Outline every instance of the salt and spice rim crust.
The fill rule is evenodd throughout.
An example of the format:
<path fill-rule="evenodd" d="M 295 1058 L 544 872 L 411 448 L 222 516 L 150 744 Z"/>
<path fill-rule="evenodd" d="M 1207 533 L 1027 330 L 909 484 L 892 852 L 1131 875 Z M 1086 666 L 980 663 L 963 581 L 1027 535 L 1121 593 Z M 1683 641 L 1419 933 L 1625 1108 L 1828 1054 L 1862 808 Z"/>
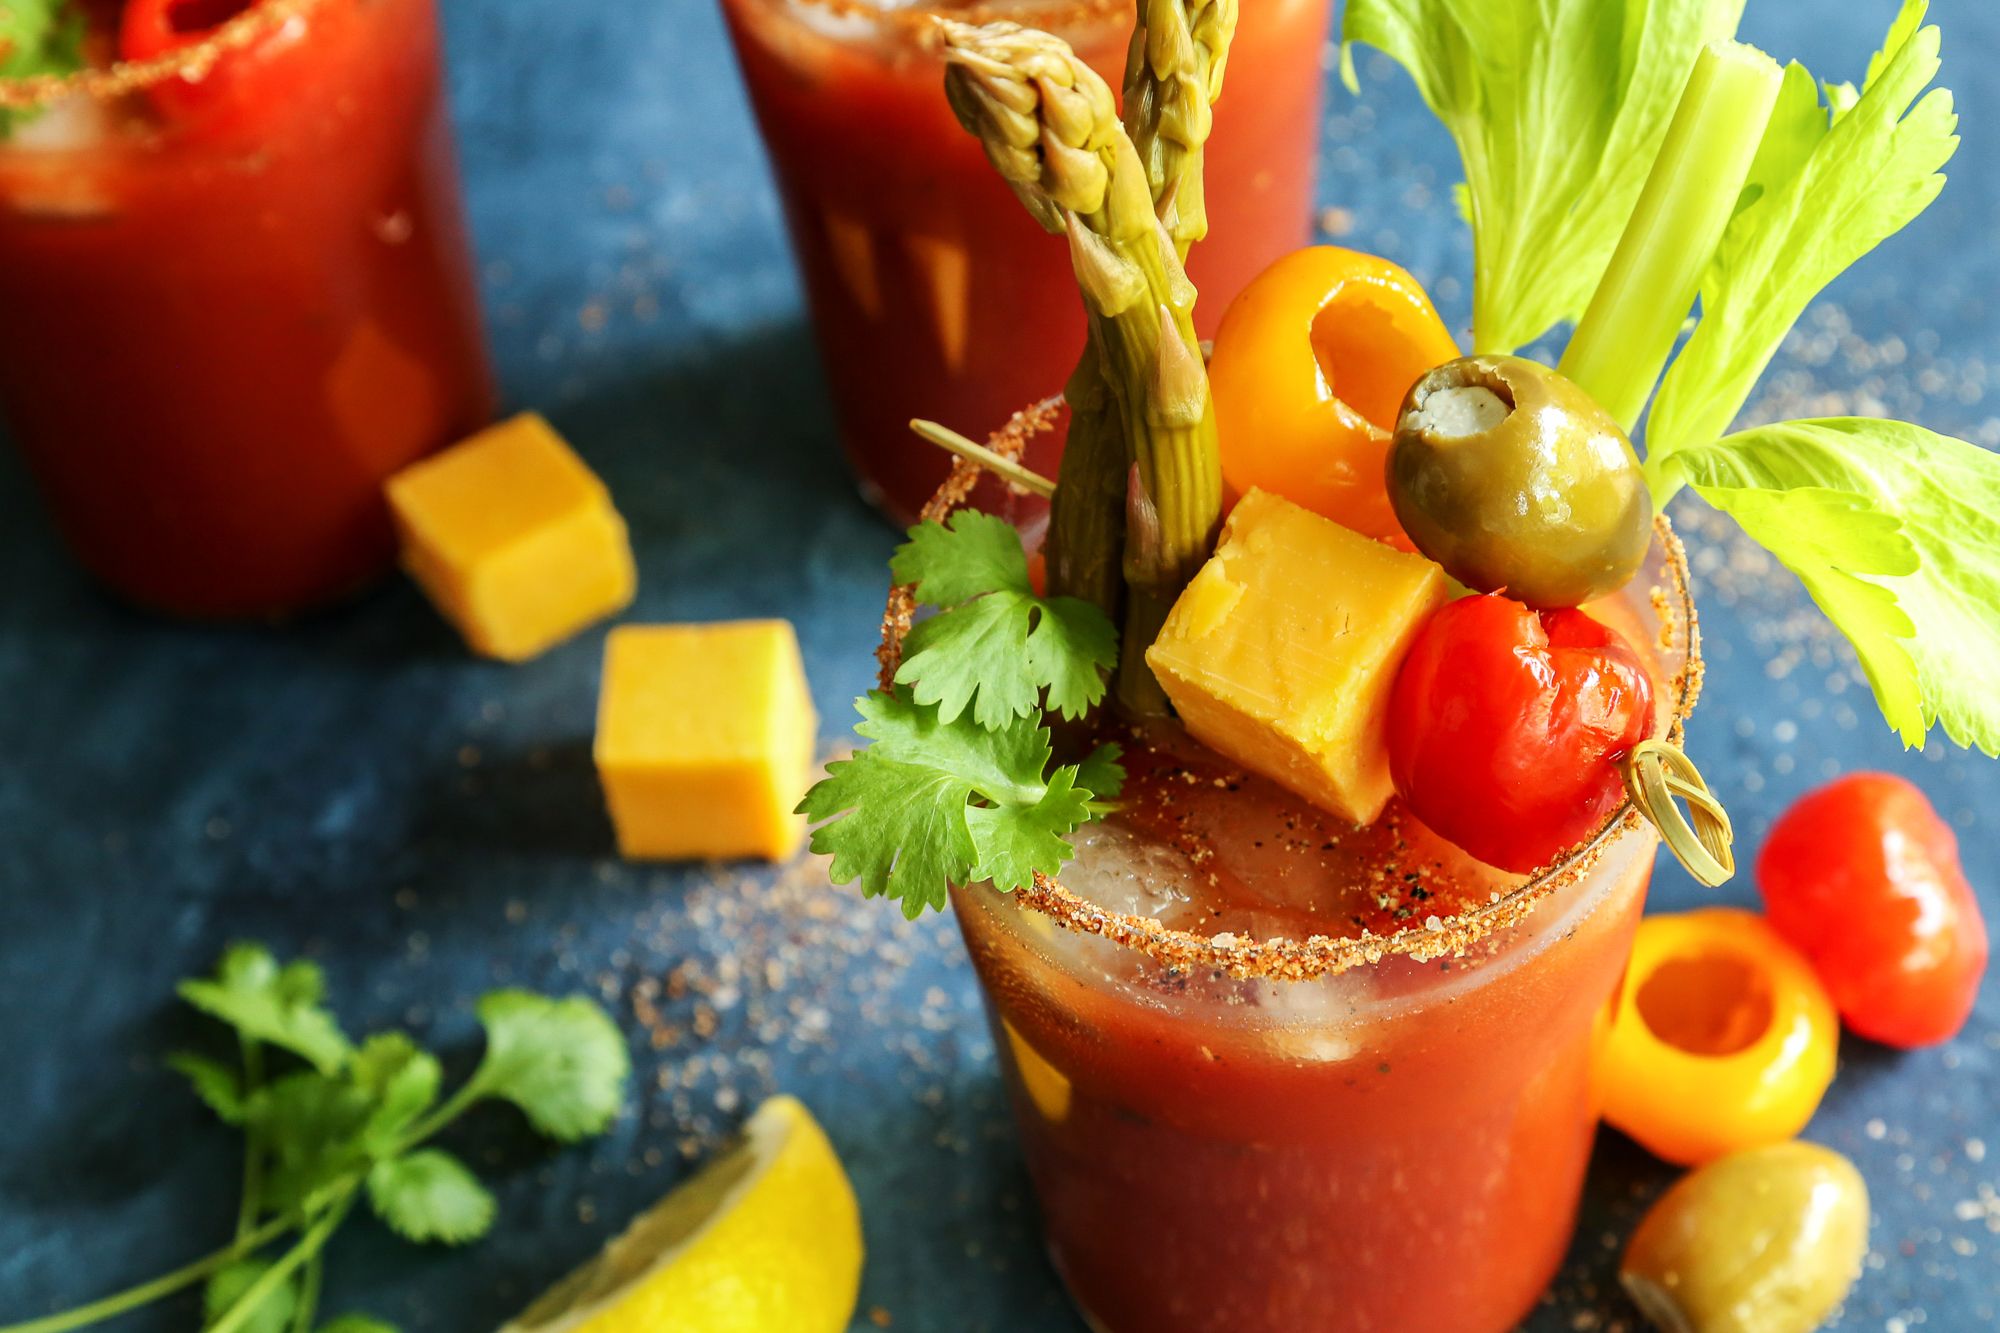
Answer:
<path fill-rule="evenodd" d="M 1039 5 L 1024 4 L 1022 0 L 980 0 L 966 4 L 918 4 L 885 9 L 879 0 L 789 0 L 800 7 L 816 9 L 838 18 L 864 19 L 885 26 L 912 30 L 927 41 L 935 40 L 936 24 L 941 18 L 976 25 L 997 21 L 1019 21 L 1031 17 L 1036 26 L 1052 30 L 1122 13 L 1130 10 L 1130 0 L 1073 0 L 1065 5 L 1052 0 Z"/>
<path fill-rule="evenodd" d="M 1229 933 L 1207 936 L 1167 927 L 1156 919 L 1109 911 L 1077 896 L 1054 878 L 1040 874 L 1013 895 L 1022 906 L 1046 915 L 1063 928 L 1089 933 L 1142 952 L 1164 966 L 1185 971 L 1214 971 L 1242 979 L 1310 981 L 1403 954 L 1419 962 L 1463 953 L 1480 940 L 1521 923 L 1545 898 L 1580 881 L 1596 867 L 1616 837 L 1646 821 L 1630 796 L 1590 839 L 1574 848 L 1512 890 L 1479 907 L 1382 936 L 1245 939 Z M 1689 585 L 1685 551 L 1664 515 L 1655 518 L 1655 536 L 1666 557 L 1667 586 L 1652 588 L 1650 600 L 1660 621 L 1659 648 L 1685 650 L 1686 660 L 1670 680 L 1677 699 L 1665 740 L 1678 747 L 1686 722 L 1699 697 L 1703 673 L 1699 627 Z M 877 655 L 882 689 L 891 690 L 915 611 L 914 585 L 895 585 L 889 590 Z M 1018 412 L 989 439 L 989 448 L 1003 457 L 1017 460 L 1029 440 L 1052 429 L 1064 404 L 1052 396 Z M 983 470 L 961 457 L 920 513 L 924 521 L 941 521 L 966 504 Z"/>
<path fill-rule="evenodd" d="M 263 0 L 231 19 L 201 41 L 144 61 L 122 61 L 105 68 L 88 68 L 61 75 L 46 74 L 22 78 L 0 78 L 0 109 L 17 110 L 33 109 L 78 93 L 102 101 L 127 96 L 179 75 L 201 77 L 222 55 L 255 43 L 292 20 L 304 18 L 328 0 Z"/>

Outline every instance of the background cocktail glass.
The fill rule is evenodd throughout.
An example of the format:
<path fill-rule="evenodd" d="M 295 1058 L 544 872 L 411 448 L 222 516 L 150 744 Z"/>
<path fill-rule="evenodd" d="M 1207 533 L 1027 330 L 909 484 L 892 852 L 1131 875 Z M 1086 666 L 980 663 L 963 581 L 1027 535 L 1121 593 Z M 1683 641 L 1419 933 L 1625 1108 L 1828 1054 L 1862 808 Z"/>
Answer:
<path fill-rule="evenodd" d="M 1115 88 L 1121 84 L 1134 17 L 1134 0 L 1001 0 L 997 3 L 915 4 L 876 0 L 721 0 L 779 186 L 842 441 L 866 491 L 900 523 L 909 521 L 946 474 L 943 456 L 908 434 L 907 422 L 918 416 L 964 428 L 1004 418 L 1015 406 L 1067 378 L 1082 345 L 1084 320 L 1064 244 L 1040 231 L 955 121 L 943 95 L 943 68 L 933 30 L 936 15 L 978 21 L 1007 18 L 1061 34 Z M 1205 162 L 1211 234 L 1194 252 L 1189 272 L 1204 296 L 1198 323 L 1209 336 L 1232 295 L 1271 262 L 1304 242 L 1309 231 L 1329 0 L 1245 0 Z M 1052 472 L 1047 441 L 1029 461 Z"/>
<path fill-rule="evenodd" d="M 394 470 L 483 424 L 494 405 L 443 91 L 434 0 L 268 0 L 212 37 L 146 68 L 120 67 L 80 74 L 55 87 L 0 80 L 0 101 L 37 102 L 44 108 L 0 144 L 0 416 L 42 483 L 60 526 L 84 563 L 121 595 L 166 612 L 211 618 L 289 613 L 350 591 L 391 567 L 395 543 L 380 484 Z"/>
<path fill-rule="evenodd" d="M 1627 803 L 1586 846 L 1534 877 L 1491 875 L 1471 908 L 1366 939 L 1340 938 L 1344 918 L 1328 916 L 1328 939 L 1269 942 L 1248 930 L 1224 935 L 1166 930 L 1139 909 L 1169 872 L 1134 838 L 1087 833 L 1064 880 L 1088 887 L 1081 898 L 1048 883 L 1009 897 L 980 885 L 953 891 L 955 913 L 979 977 L 1054 1263 L 1086 1318 L 1106 1333 L 1297 1333 L 1307 1330 L 1494 1333 L 1513 1327 L 1543 1293 L 1568 1247 L 1598 1117 L 1591 1062 L 1624 972 L 1660 841 L 1654 827 Z M 1663 521 L 1643 571 L 1616 601 L 1594 608 L 1653 659 L 1662 733 L 1675 742 L 1700 690 L 1699 635 L 1682 551 Z M 1255 779 L 1240 794 L 1206 799 L 1264 803 L 1242 815 L 1290 828 L 1297 802 Z M 1041 404 L 995 439 L 1005 453 L 1052 421 L 1054 404 Z M 1333 858 L 1353 859 L 1353 893 L 1373 899 L 1381 867 L 1327 844 Z M 962 501 L 972 478 L 962 465 L 928 512 L 934 516 Z"/>

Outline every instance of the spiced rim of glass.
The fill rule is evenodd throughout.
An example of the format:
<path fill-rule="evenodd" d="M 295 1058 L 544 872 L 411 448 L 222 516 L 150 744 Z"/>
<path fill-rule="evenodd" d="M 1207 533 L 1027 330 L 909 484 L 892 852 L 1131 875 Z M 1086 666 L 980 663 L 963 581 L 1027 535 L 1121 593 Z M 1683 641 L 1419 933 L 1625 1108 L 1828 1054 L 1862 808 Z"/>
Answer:
<path fill-rule="evenodd" d="M 937 19 L 945 19 L 977 25 L 998 21 L 1018 21 L 1026 14 L 1043 28 L 1063 27 L 1130 11 L 1130 0 L 1038 0 L 976 0 L 972 3 L 919 3 L 886 8 L 877 0 L 789 0 L 795 5 L 828 13 L 834 17 L 861 19 L 892 27 L 905 28 L 926 35 L 934 32 Z"/>
<path fill-rule="evenodd" d="M 0 110 L 31 110 L 80 94 L 101 101 L 114 100 L 149 88 L 177 75 L 203 75 L 223 54 L 249 46 L 294 18 L 304 17 L 328 0 L 260 0 L 215 29 L 203 39 L 143 61 L 119 61 L 104 67 L 91 67 L 64 74 L 46 74 L 21 77 L 0 77 Z"/>
<path fill-rule="evenodd" d="M 1594 833 L 1519 884 L 1480 905 L 1382 935 L 1249 940 L 1229 932 L 1206 935 L 1166 926 L 1156 919 L 1108 910 L 1074 894 L 1055 877 L 1036 872 L 1031 883 L 1010 895 L 1023 907 L 1040 913 L 1064 929 L 1090 934 L 1136 950 L 1175 971 L 1221 973 L 1235 978 L 1302 982 L 1339 974 L 1398 954 L 1419 962 L 1464 954 L 1473 944 L 1524 921 L 1546 898 L 1581 881 L 1595 869 L 1618 837 L 1647 819 L 1629 782 L 1627 797 Z M 1665 587 L 1653 587 L 1649 598 L 1659 619 L 1658 646 L 1686 654 L 1668 680 L 1675 699 L 1664 740 L 1676 755 L 1701 690 L 1704 669 L 1699 624 L 1683 546 L 1664 514 L 1654 519 L 1655 542 L 1664 560 Z M 880 687 L 891 690 L 915 611 L 914 585 L 889 588 L 877 653 Z M 1007 462 L 1017 462 L 1029 440 L 1052 430 L 1065 404 L 1058 394 L 1019 410 L 988 440 L 987 449 Z M 922 508 L 919 521 L 939 521 L 967 506 L 977 481 L 992 475 L 975 460 L 954 456 L 949 475 Z"/>

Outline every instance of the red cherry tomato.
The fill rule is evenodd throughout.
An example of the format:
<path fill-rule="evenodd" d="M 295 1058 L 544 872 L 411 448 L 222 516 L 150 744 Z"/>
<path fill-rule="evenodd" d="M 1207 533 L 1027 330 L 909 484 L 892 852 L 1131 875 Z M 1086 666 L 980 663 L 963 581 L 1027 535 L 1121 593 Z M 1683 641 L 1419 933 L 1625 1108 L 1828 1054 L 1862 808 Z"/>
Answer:
<path fill-rule="evenodd" d="M 262 101 L 283 99 L 287 90 L 282 71 L 274 78 L 269 66 L 274 56 L 300 43 L 303 25 L 295 20 L 279 24 L 246 47 L 221 53 L 211 64 L 168 77 L 148 87 L 148 94 L 164 113 L 175 116 L 235 120 Z M 119 25 L 119 58 L 129 61 L 152 60 L 206 41 L 221 27 L 256 6 L 259 0 L 128 0 Z"/>
<path fill-rule="evenodd" d="M 1988 936 L 1976 898 L 1961 868 L 1955 836 L 1919 789 L 1901 778 L 1877 772 L 1848 775 L 1805 796 L 1778 820 L 1757 861 L 1758 880 L 1771 924 L 1813 963 L 1852 1032 L 1889 1045 L 1908 1049 L 1945 1041 L 1960 1031 L 1972 1009 L 1989 954 Z"/>
<path fill-rule="evenodd" d="M 1652 683 L 1637 654 L 1614 632 L 1578 609 L 1535 611 L 1500 595 L 1482 595 L 1448 603 L 1421 631 L 1392 688 L 1388 733 L 1391 770 L 1398 793 L 1425 824 L 1481 861 L 1515 873 L 1535 870 L 1596 831 L 1624 797 L 1618 761 L 1653 730 Z"/>

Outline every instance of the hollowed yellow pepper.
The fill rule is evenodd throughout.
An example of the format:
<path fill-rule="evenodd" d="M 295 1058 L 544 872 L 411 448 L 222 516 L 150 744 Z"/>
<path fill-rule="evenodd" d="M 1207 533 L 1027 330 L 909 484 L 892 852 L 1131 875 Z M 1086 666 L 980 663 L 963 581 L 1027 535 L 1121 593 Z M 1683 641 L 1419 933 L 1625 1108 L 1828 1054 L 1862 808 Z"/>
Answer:
<path fill-rule="evenodd" d="M 1726 907 L 1643 919 L 1608 1036 L 1600 1051 L 1598 1077 L 1605 1118 L 1656 1155 L 1677 1164 L 1696 1165 L 1735 1151 L 1790 1139 L 1809 1122 L 1834 1076 L 1839 1024 L 1830 998 L 1805 959 L 1755 913 Z"/>
<path fill-rule="evenodd" d="M 1387 259 L 1339 247 L 1315 245 L 1279 259 L 1236 297 L 1220 324 L 1210 365 L 1224 481 L 1237 496 L 1262 488 L 1370 537 L 1394 539 L 1403 535 L 1387 496 L 1385 473 L 1389 444 L 1404 397 L 1420 374 L 1459 355 L 1454 341 L 1416 278 Z"/>

